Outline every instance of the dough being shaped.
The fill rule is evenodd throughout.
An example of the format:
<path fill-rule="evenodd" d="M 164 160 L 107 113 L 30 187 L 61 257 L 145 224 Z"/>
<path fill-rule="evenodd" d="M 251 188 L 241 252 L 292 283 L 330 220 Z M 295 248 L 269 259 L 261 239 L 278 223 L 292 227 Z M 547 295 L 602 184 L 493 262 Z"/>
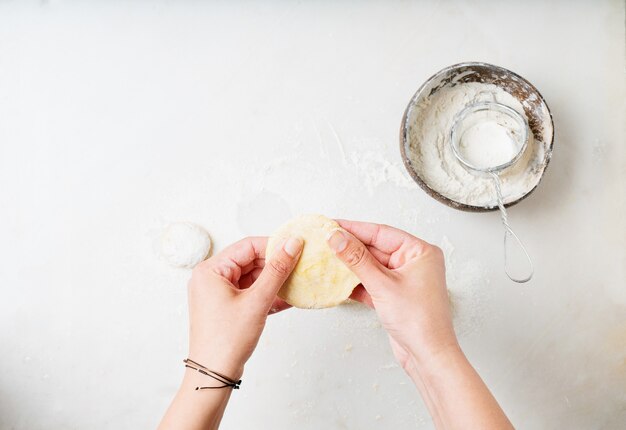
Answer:
<path fill-rule="evenodd" d="M 276 246 L 281 246 L 284 240 L 291 237 L 299 237 L 303 239 L 304 243 L 302 254 L 294 270 L 277 295 L 293 306 L 300 308 L 325 308 L 335 306 L 348 299 L 352 291 L 361 281 L 339 260 L 327 244 L 326 239 L 330 232 L 341 228 L 335 221 L 321 215 L 305 215 L 296 218 L 281 226 L 268 241 L 266 253 L 267 262 Z"/>
<path fill-rule="evenodd" d="M 205 259 L 209 254 L 211 247 L 211 239 L 207 231 L 195 224 L 187 222 L 177 222 L 169 225 L 163 230 L 160 241 L 160 254 L 170 265 L 177 267 L 192 268 Z"/>

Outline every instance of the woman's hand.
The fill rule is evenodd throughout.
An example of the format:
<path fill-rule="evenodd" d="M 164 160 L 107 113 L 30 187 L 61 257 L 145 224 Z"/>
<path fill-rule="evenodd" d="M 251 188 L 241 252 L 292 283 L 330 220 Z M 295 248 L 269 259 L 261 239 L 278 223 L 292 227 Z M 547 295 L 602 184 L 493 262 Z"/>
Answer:
<path fill-rule="evenodd" d="M 444 258 L 440 249 L 398 229 L 383 225 L 340 220 L 340 225 L 349 233 L 337 230 L 329 237 L 328 242 L 337 255 L 361 280 L 363 286 L 356 289 L 351 297 L 375 308 L 383 326 L 388 332 L 394 353 L 419 390 L 433 418 L 437 429 L 513 429 L 512 425 L 485 384 L 462 352 L 453 329 L 449 300 L 446 286 Z"/>
<path fill-rule="evenodd" d="M 244 365 L 254 351 L 266 322 L 267 315 L 288 308 L 288 304 L 276 297 L 277 293 L 297 263 L 303 244 L 300 238 L 287 239 L 269 261 L 265 262 L 266 237 L 250 237 L 235 243 L 209 259 L 199 264 L 193 271 L 189 286 L 189 306 L 190 322 L 189 357 L 212 370 L 219 372 L 233 379 L 240 379 Z"/>
<path fill-rule="evenodd" d="M 189 358 L 214 371 L 236 380 L 241 377 L 244 365 L 254 351 L 265 324 L 267 315 L 288 308 L 288 304 L 275 296 L 294 268 L 301 253 L 303 243 L 301 239 L 291 238 L 282 243 L 280 249 L 274 252 L 270 261 L 265 261 L 266 238 L 254 237 L 244 239 L 230 246 L 218 254 L 198 265 L 193 271 L 189 286 L 189 313 L 190 317 Z M 160 424 L 159 429 L 214 430 L 218 428 L 232 390 L 228 388 L 196 391 L 199 385 L 214 386 L 220 383 L 191 369 L 186 369 L 184 379 L 178 392 Z"/>
<path fill-rule="evenodd" d="M 447 348 L 457 348 L 458 344 L 453 328 L 449 300 L 446 286 L 444 258 L 440 249 L 401 230 L 385 225 L 339 220 L 339 224 L 350 233 L 337 230 L 329 239 L 329 244 L 339 257 L 363 282 L 354 292 L 352 298 L 375 308 L 382 324 L 388 333 L 394 353 L 401 364 L 406 368 L 410 356 L 420 360 Z"/>

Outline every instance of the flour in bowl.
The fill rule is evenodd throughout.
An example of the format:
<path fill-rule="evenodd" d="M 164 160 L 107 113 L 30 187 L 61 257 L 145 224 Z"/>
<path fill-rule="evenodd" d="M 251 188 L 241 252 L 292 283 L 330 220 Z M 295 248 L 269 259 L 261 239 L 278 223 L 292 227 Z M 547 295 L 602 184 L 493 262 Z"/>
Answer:
<path fill-rule="evenodd" d="M 415 171 L 431 189 L 448 198 L 457 202 L 473 206 L 493 207 L 497 204 L 493 178 L 480 176 L 465 169 L 455 156 L 450 144 L 450 133 L 456 114 L 471 104 L 486 102 L 496 102 L 509 107 L 526 117 L 521 103 L 515 97 L 495 85 L 473 82 L 444 86 L 408 109 L 407 115 L 408 157 Z M 500 174 L 504 203 L 512 202 L 524 196 L 538 184 L 546 164 L 546 152 L 550 143 L 536 140 L 531 131 L 525 153 L 515 164 Z M 481 135 L 493 140 L 498 138 L 498 133 L 502 133 L 501 128 L 487 125 L 479 130 Z M 548 121 L 540 127 L 552 127 Z M 551 130 L 543 136 L 552 136 Z"/>

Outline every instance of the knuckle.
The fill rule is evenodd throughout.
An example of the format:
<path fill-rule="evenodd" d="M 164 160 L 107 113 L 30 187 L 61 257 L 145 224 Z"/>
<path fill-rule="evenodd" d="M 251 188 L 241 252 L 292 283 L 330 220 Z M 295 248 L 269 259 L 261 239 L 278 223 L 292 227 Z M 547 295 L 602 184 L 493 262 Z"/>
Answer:
<path fill-rule="evenodd" d="M 197 266 L 192 270 L 191 277 L 191 281 L 197 281 L 195 280 L 201 279 L 206 276 L 207 270 L 207 266 Z M 193 283 L 195 282 L 189 282 L 191 283 L 189 284 Z"/>
<path fill-rule="evenodd" d="M 439 256 L 443 256 L 443 252 L 441 248 L 439 246 L 433 245 L 428 245 L 428 249 L 435 255 Z"/>
<path fill-rule="evenodd" d="M 196 270 L 200 270 L 212 267 L 215 263 L 217 259 L 217 257 L 216 256 L 212 256 L 200 262 L 193 268 L 192 272 Z"/>
<path fill-rule="evenodd" d="M 231 272 L 225 273 L 222 267 L 213 259 L 209 259 L 198 265 L 192 269 L 190 280 L 190 286 L 204 283 L 217 276 L 222 276 L 228 278 Z"/>
<path fill-rule="evenodd" d="M 366 251 L 364 246 L 357 246 L 355 247 L 347 248 L 345 256 L 345 261 L 351 266 L 355 267 L 361 265 L 365 261 L 366 257 Z"/>
<path fill-rule="evenodd" d="M 434 259 L 442 261 L 444 260 L 444 254 L 442 249 L 435 245 L 429 244 L 424 246 L 424 253 L 433 257 Z"/>
<path fill-rule="evenodd" d="M 191 275 L 191 279 L 197 278 L 201 276 L 201 274 L 205 269 L 199 266 L 196 266 L 196 267 L 192 269 Z"/>
<path fill-rule="evenodd" d="M 290 272 L 290 265 L 288 264 L 284 261 L 280 259 L 272 259 L 269 264 L 270 268 L 270 272 L 274 273 L 276 275 L 282 277 L 287 276 Z"/>

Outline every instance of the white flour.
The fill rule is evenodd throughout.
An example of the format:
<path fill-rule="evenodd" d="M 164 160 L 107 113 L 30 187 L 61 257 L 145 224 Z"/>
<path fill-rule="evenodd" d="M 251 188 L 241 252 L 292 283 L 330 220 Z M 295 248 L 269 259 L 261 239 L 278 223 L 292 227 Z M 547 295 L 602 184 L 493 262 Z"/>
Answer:
<path fill-rule="evenodd" d="M 465 128 L 459 130 L 459 141 L 458 150 L 462 158 L 474 166 L 483 169 L 501 165 L 509 162 L 515 157 L 522 147 L 522 137 L 523 128 L 501 112 L 495 111 L 485 111 L 475 114 L 462 123 L 468 123 Z"/>
<path fill-rule="evenodd" d="M 460 338 L 475 332 L 484 322 L 485 317 L 488 313 L 487 307 L 490 300 L 489 286 L 490 281 L 485 272 L 484 268 L 479 261 L 474 259 L 460 260 L 454 255 L 455 248 L 446 235 L 440 240 L 440 246 L 445 255 L 446 267 L 446 275 L 455 331 Z"/>
<path fill-rule="evenodd" d="M 521 103 L 509 93 L 492 84 L 472 83 L 465 83 L 452 86 L 445 86 L 409 110 L 408 117 L 409 154 L 410 160 L 418 174 L 429 187 L 446 197 L 458 202 L 475 206 L 495 206 L 495 189 L 491 178 L 478 176 L 467 171 L 455 157 L 450 145 L 450 132 L 455 115 L 469 104 L 488 101 L 495 101 L 510 107 L 525 117 Z M 545 165 L 545 153 L 549 142 L 535 141 L 531 132 L 525 153 L 513 166 L 501 173 L 502 190 L 505 203 L 518 199 L 534 188 L 538 184 Z M 490 127 L 480 130 L 481 136 L 491 133 L 502 133 L 501 127 Z M 497 154 L 493 157 L 505 156 L 507 154 Z M 551 136 L 551 132 L 543 134 Z"/>
<path fill-rule="evenodd" d="M 408 174 L 400 162 L 395 163 L 389 160 L 379 151 L 368 150 L 370 151 L 361 151 L 352 153 L 350 159 L 358 174 L 363 175 L 366 188 L 371 192 L 378 186 L 385 183 L 389 183 L 402 188 L 412 189 L 416 188 L 416 184 Z"/>

